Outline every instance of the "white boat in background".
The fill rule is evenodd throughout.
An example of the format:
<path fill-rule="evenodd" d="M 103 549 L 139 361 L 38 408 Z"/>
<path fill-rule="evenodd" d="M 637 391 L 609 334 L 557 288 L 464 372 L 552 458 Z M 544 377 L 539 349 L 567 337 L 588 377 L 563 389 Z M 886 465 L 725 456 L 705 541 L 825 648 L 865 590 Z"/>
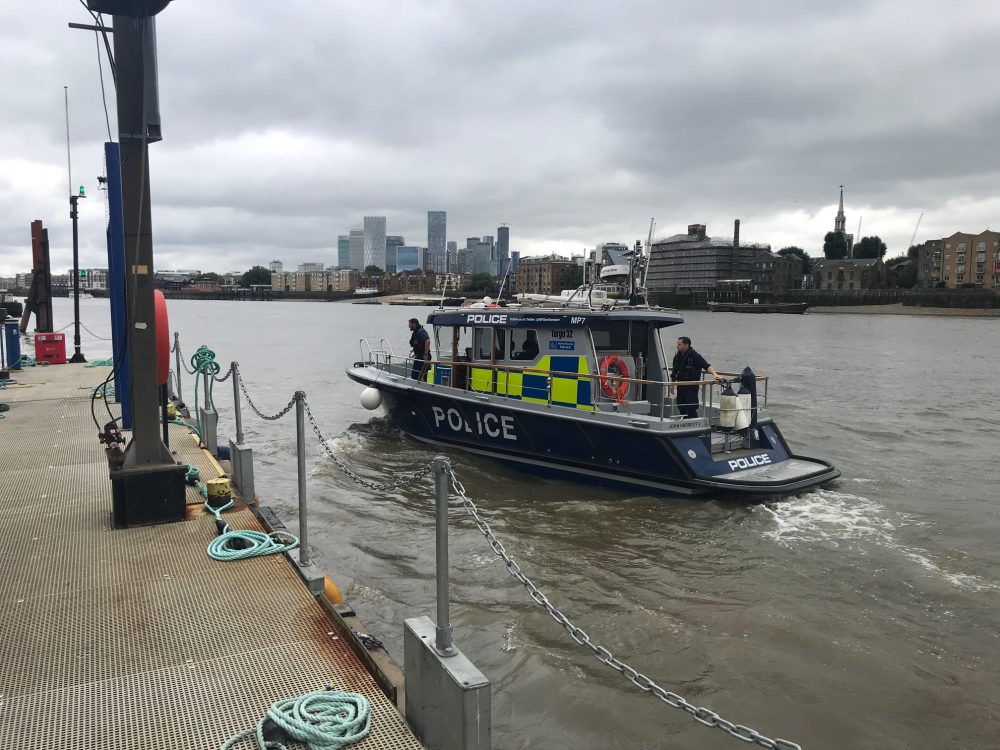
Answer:
<path fill-rule="evenodd" d="M 582 286 L 576 289 L 568 290 L 562 290 L 559 295 L 548 295 L 524 293 L 517 296 L 518 301 L 522 306 L 552 307 L 556 306 L 563 307 L 599 307 L 615 304 L 616 300 L 609 298 L 607 290 L 592 289 L 587 286 Z"/>
<path fill-rule="evenodd" d="M 378 288 L 361 287 L 354 289 L 354 295 L 358 297 L 367 297 L 376 296 L 380 294 L 380 290 Z"/>

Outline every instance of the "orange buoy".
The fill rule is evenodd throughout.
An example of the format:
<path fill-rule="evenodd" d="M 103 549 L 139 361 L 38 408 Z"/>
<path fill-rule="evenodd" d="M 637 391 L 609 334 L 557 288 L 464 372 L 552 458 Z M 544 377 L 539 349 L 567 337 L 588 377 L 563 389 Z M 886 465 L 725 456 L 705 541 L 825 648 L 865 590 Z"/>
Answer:
<path fill-rule="evenodd" d="M 154 290 L 154 304 L 155 320 L 157 379 L 157 384 L 162 385 L 167 384 L 170 365 L 170 357 L 169 326 L 165 299 L 161 290 Z"/>

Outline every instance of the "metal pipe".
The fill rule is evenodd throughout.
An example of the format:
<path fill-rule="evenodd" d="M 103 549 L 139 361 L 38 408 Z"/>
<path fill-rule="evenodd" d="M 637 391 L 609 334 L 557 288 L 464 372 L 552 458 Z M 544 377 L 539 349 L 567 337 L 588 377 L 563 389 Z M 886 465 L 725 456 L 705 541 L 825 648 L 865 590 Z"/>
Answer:
<path fill-rule="evenodd" d="M 300 564 L 304 566 L 310 564 L 307 523 L 306 476 L 305 445 L 305 416 L 304 411 L 305 393 L 301 391 L 296 391 L 294 396 L 295 400 L 297 443 L 298 478 L 299 520 L 299 537 L 300 541 L 299 558 Z"/>
<path fill-rule="evenodd" d="M 442 655 L 450 656 L 456 653 L 453 643 L 453 629 L 450 623 L 449 604 L 449 566 L 448 543 L 448 479 L 451 469 L 449 460 L 443 456 L 435 456 L 433 463 L 433 469 L 435 476 L 436 500 L 436 571 L 437 593 L 437 621 L 435 643 L 436 650 Z"/>
<path fill-rule="evenodd" d="M 163 441 L 165 446 L 169 447 L 169 430 L 168 426 L 169 422 L 167 409 L 167 405 L 169 401 L 168 394 L 168 386 L 165 384 L 160 386 L 160 394 L 161 414 Z"/>
<path fill-rule="evenodd" d="M 177 391 L 177 397 L 179 405 L 183 406 L 184 402 L 181 383 L 182 371 L 181 352 L 179 342 L 179 333 L 175 332 L 174 337 L 175 367 Z"/>
<path fill-rule="evenodd" d="M 207 411 L 209 407 L 210 401 L 210 374 L 207 367 L 202 371 L 203 379 L 204 401 L 204 407 Z"/>
<path fill-rule="evenodd" d="M 241 406 L 239 388 L 239 373 L 236 361 L 232 362 L 231 367 L 234 397 L 234 413 L 236 429 L 236 443 L 239 445 L 243 444 L 244 438 L 242 423 Z"/>

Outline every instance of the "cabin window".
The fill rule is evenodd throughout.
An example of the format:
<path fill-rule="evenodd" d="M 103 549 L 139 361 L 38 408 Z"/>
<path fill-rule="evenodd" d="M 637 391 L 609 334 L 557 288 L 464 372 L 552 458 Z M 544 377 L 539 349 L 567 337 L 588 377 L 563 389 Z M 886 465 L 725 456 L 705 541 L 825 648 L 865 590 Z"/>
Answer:
<path fill-rule="evenodd" d="M 499 360 L 505 357 L 505 330 L 497 328 L 476 328 L 474 332 L 473 343 L 474 360 L 489 361 L 495 356 Z"/>
<path fill-rule="evenodd" d="M 532 329 L 512 329 L 510 332 L 510 360 L 533 360 L 538 356 L 539 350 L 537 331 Z"/>
<path fill-rule="evenodd" d="M 592 326 L 592 334 L 595 347 L 597 351 L 627 351 L 629 347 L 629 323 L 624 321 L 602 323 Z"/>
<path fill-rule="evenodd" d="M 439 350 L 443 352 L 447 352 L 447 358 L 453 358 L 459 361 L 468 361 L 472 359 L 473 329 L 467 327 L 455 326 L 450 329 L 450 341 L 443 341 L 439 342 Z"/>

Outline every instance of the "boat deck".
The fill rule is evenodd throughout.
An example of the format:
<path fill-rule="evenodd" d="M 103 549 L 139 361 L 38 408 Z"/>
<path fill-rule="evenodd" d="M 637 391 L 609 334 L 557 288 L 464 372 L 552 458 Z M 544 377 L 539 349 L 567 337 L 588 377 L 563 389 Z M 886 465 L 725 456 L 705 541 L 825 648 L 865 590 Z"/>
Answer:
<path fill-rule="evenodd" d="M 89 389 L 104 379 L 108 369 L 66 364 L 11 372 L 17 384 L 0 390 L 0 400 L 11 405 L 0 422 L 0 539 L 0 746 L 15 748 L 105 748 L 112 750 L 163 748 L 217 748 L 235 733 L 255 725 L 273 701 L 331 687 L 364 694 L 372 704 L 372 733 L 352 749 L 423 747 L 282 554 L 225 563 L 210 560 L 205 549 L 216 533 L 213 516 L 204 514 L 197 490 L 189 488 L 188 521 L 118 530 L 111 528 L 112 496 L 106 460 L 91 418 Z M 178 460 L 200 467 L 203 481 L 219 475 L 219 468 L 182 427 L 171 425 L 170 442 Z M 233 529 L 262 529 L 253 512 L 243 507 L 224 514 Z M 103 404 L 97 403 L 99 420 L 107 422 Z"/>

